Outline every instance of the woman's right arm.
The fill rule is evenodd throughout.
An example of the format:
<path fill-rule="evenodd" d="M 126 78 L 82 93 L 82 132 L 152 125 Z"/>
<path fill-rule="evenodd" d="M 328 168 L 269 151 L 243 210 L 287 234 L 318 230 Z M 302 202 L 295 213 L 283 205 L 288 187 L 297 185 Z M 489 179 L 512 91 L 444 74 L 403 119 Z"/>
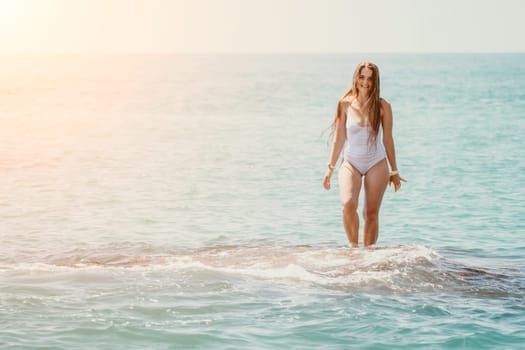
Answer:
<path fill-rule="evenodd" d="M 332 145 L 326 172 L 324 177 L 323 186 L 326 190 L 330 190 L 330 179 L 333 173 L 337 163 L 339 157 L 343 147 L 346 141 L 346 112 L 347 104 L 341 100 L 338 104 L 336 117 L 334 123 L 335 130 L 334 131 L 334 139 Z"/>

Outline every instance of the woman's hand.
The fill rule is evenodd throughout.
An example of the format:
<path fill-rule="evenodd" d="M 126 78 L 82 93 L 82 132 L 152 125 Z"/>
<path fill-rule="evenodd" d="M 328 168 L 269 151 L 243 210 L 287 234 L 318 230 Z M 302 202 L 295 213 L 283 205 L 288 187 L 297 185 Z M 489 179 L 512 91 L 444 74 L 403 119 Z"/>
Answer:
<path fill-rule="evenodd" d="M 394 186 L 394 191 L 396 192 L 400 189 L 401 185 L 401 182 L 407 182 L 407 180 L 399 176 L 401 175 L 398 174 L 394 174 L 396 175 L 391 175 L 389 179 L 389 186 L 393 184 Z"/>
<path fill-rule="evenodd" d="M 323 187 L 327 190 L 331 189 L 330 188 L 330 180 L 333 173 L 333 169 L 328 168 L 326 172 L 324 178 L 323 183 Z"/>

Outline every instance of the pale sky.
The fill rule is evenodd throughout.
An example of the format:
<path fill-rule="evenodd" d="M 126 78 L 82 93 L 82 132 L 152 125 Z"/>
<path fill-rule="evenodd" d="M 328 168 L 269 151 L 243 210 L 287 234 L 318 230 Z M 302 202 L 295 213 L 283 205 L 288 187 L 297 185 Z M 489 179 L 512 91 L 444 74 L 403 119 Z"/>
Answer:
<path fill-rule="evenodd" d="M 253 53 L 328 53 L 375 52 L 525 52 L 525 1 L 518 0 L 275 0 L 0 0 L 0 53 L 131 53 L 228 52 Z"/>

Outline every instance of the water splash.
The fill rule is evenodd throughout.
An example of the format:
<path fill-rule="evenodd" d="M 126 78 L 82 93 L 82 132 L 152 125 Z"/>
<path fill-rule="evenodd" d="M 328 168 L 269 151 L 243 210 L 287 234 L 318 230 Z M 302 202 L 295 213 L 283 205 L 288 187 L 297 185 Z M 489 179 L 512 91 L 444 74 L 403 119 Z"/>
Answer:
<path fill-rule="evenodd" d="M 198 272 L 212 272 L 246 278 L 256 278 L 275 283 L 308 285 L 346 292 L 352 292 L 362 290 L 379 290 L 402 293 L 421 292 L 429 292 L 440 290 L 474 293 L 480 295 L 498 295 L 512 293 L 515 288 L 508 283 L 509 277 L 504 274 L 493 272 L 478 266 L 468 266 L 446 258 L 430 248 L 420 245 L 404 245 L 363 249 L 354 249 L 338 247 L 290 246 L 238 246 L 232 245 L 216 246 L 185 250 L 160 248 L 138 244 L 116 244 L 89 249 L 77 249 L 58 255 L 50 255 L 38 261 L 19 263 L 3 264 L 0 269 L 26 269 L 42 271 L 97 269 L 166 269 L 173 272 L 190 270 Z"/>

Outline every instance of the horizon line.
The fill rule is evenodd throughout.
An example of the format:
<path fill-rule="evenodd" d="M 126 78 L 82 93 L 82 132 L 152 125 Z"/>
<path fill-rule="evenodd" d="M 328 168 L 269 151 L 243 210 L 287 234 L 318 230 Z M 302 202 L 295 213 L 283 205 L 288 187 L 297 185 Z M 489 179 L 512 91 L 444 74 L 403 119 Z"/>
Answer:
<path fill-rule="evenodd" d="M 525 51 L 328 51 L 324 52 L 316 51 L 228 51 L 113 51 L 53 51 L 49 52 L 39 51 L 34 51 L 4 52 L 0 51 L 0 55 L 352 55 L 375 54 L 424 55 L 447 54 L 525 54 Z"/>

